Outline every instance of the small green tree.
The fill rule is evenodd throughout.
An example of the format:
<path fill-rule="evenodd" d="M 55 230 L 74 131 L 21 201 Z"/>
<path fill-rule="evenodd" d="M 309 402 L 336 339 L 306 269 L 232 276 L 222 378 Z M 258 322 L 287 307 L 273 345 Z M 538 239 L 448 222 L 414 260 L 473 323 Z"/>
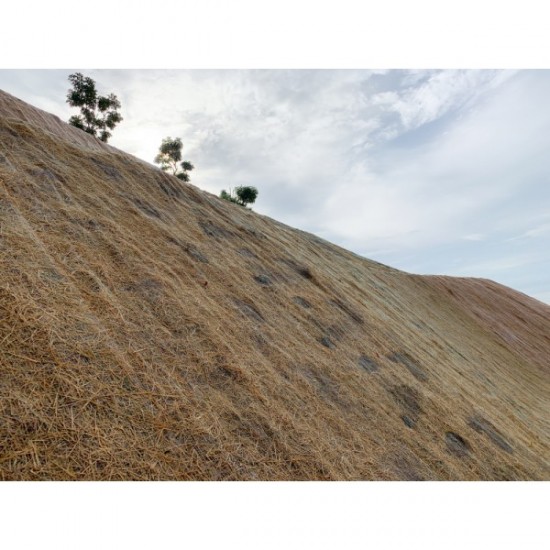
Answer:
<path fill-rule="evenodd" d="M 188 161 L 181 162 L 183 144 L 181 139 L 168 137 L 163 140 L 158 153 L 154 161 L 155 163 L 160 164 L 161 170 L 169 172 L 185 182 L 189 182 L 190 180 L 189 172 L 193 170 L 194 168 L 193 164 Z"/>
<path fill-rule="evenodd" d="M 249 204 L 253 204 L 258 196 L 258 191 L 255 187 L 251 186 L 239 186 L 235 188 L 234 192 L 230 190 L 229 194 L 226 190 L 222 190 L 220 194 L 220 198 L 240 205 L 245 207 Z"/>
<path fill-rule="evenodd" d="M 258 191 L 255 187 L 249 186 L 240 186 L 235 189 L 235 193 L 238 199 L 238 204 L 241 204 L 242 206 L 246 206 L 254 203 L 258 195 Z"/>
<path fill-rule="evenodd" d="M 73 87 L 68 91 L 66 100 L 69 105 L 80 108 L 80 115 L 74 115 L 68 120 L 70 124 L 88 133 L 97 137 L 103 142 L 107 142 L 112 134 L 109 130 L 114 129 L 123 119 L 118 111 L 121 105 L 116 95 L 112 94 L 105 96 L 98 96 L 94 80 L 89 77 L 85 77 L 80 73 L 73 73 L 68 78 Z"/>

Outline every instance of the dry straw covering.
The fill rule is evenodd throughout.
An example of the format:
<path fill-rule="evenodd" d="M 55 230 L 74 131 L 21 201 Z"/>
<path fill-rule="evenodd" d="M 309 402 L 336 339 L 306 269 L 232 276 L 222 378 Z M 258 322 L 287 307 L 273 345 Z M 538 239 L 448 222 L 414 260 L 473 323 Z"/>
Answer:
<path fill-rule="evenodd" d="M 549 480 L 550 306 L 487 280 L 411 275 L 382 265 L 202 191 L 108 145 L 7 94 L 0 91 L 0 478 L 9 480 Z"/>

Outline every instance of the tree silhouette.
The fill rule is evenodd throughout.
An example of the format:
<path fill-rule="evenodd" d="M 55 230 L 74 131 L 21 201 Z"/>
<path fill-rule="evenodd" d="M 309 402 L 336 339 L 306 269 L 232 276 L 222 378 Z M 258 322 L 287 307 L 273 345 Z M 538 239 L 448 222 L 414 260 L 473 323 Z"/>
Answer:
<path fill-rule="evenodd" d="M 163 171 L 170 172 L 177 177 L 185 182 L 189 182 L 190 180 L 189 172 L 193 170 L 194 168 L 193 164 L 188 161 L 181 162 L 183 144 L 180 138 L 171 139 L 173 138 L 168 137 L 163 140 L 158 153 L 154 161 L 155 163 L 160 164 L 160 166 Z"/>
<path fill-rule="evenodd" d="M 114 127 L 124 119 L 118 111 L 121 105 L 116 95 L 110 94 L 107 96 L 98 96 L 94 80 L 79 73 L 70 74 L 68 78 L 73 86 L 68 92 L 66 101 L 71 106 L 80 108 L 80 115 L 74 115 L 68 120 L 70 124 L 88 133 L 97 137 L 103 142 L 107 142 L 112 135 L 111 131 Z"/>
<path fill-rule="evenodd" d="M 240 205 L 245 207 L 249 204 L 253 204 L 258 196 L 258 191 L 255 187 L 251 186 L 239 186 L 235 188 L 234 192 L 230 190 L 229 194 L 226 190 L 222 190 L 220 194 L 220 198 Z"/>

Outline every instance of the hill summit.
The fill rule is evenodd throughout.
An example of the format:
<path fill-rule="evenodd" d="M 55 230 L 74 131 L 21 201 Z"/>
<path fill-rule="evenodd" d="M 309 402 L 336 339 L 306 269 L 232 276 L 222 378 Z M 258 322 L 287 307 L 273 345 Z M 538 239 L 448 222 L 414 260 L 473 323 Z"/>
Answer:
<path fill-rule="evenodd" d="M 6 480 L 157 480 L 453 480 L 550 479 L 550 306 L 488 280 L 411 275 L 366 259 L 323 240 L 203 192 L 1 91 L 0 94 L 0 477 Z"/>

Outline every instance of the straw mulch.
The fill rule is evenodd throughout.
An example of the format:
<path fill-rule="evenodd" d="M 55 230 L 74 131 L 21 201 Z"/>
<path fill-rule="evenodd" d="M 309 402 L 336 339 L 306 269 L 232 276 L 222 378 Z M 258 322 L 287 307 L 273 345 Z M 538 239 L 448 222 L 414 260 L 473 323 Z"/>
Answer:
<path fill-rule="evenodd" d="M 0 91 L 0 477 L 5 480 L 234 480 L 549 479 L 550 307 L 489 281 L 415 276 L 369 261 L 310 235 L 211 196 L 97 140 Z"/>

